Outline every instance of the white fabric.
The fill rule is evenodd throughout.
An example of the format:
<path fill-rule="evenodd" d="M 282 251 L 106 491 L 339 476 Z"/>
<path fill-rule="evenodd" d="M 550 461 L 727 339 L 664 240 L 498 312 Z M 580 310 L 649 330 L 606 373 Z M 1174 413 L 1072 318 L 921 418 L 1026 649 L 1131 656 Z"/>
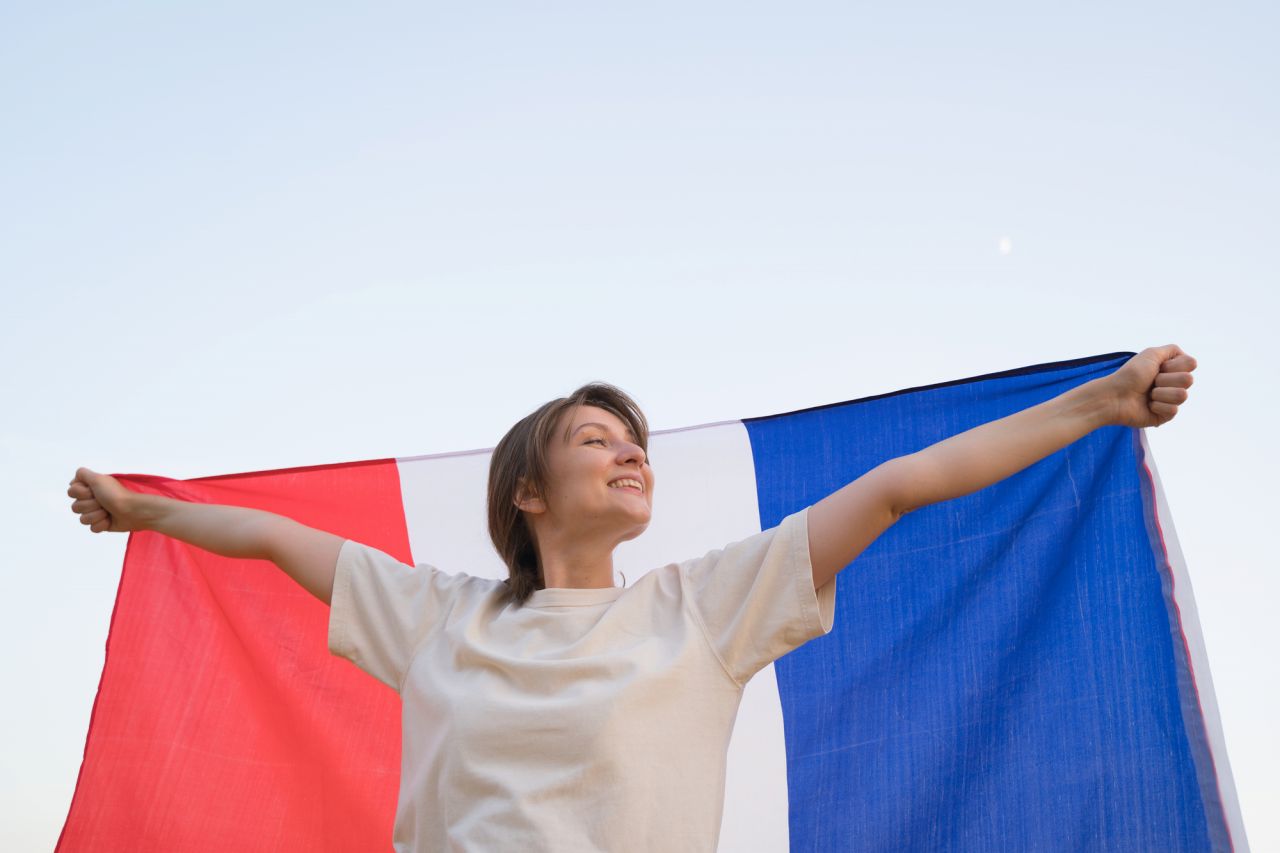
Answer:
<path fill-rule="evenodd" d="M 502 582 L 400 563 L 382 552 L 348 539 L 338 557 L 329 630 L 329 648 L 400 692 L 404 706 L 401 786 L 393 841 L 397 851 L 490 850 L 553 851 L 714 851 L 723 806 L 726 750 L 744 684 L 758 670 L 805 641 L 832 629 L 835 581 L 814 594 L 808 546 L 807 511 L 801 510 L 774 527 L 691 560 L 650 571 L 630 588 L 540 590 L 520 609 L 501 602 Z"/>

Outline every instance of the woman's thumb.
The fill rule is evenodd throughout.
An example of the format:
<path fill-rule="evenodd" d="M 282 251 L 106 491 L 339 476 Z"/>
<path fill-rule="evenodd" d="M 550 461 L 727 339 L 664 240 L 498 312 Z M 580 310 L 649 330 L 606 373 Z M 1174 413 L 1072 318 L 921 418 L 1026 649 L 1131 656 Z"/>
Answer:
<path fill-rule="evenodd" d="M 96 494 L 103 492 L 110 494 L 114 491 L 112 479 L 109 475 L 100 473 L 86 467 L 77 468 L 76 479 L 88 486 L 90 490 Z"/>

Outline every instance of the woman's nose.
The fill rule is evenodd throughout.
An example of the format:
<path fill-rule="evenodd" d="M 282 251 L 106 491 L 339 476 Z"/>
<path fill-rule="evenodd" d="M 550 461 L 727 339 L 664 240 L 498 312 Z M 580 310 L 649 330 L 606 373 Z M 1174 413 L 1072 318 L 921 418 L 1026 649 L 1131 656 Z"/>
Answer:
<path fill-rule="evenodd" d="M 620 452 L 620 458 L 625 462 L 635 461 L 639 464 L 643 464 L 647 459 L 647 455 L 642 447 L 631 443 L 625 443 Z"/>

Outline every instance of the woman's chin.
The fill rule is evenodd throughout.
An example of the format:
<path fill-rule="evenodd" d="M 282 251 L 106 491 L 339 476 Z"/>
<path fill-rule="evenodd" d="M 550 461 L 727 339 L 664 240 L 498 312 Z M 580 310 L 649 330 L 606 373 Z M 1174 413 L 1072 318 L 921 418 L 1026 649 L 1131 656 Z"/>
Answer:
<path fill-rule="evenodd" d="M 643 521 L 637 522 L 623 538 L 621 541 L 629 541 L 636 538 L 646 531 L 649 524 L 649 519 L 647 516 Z"/>

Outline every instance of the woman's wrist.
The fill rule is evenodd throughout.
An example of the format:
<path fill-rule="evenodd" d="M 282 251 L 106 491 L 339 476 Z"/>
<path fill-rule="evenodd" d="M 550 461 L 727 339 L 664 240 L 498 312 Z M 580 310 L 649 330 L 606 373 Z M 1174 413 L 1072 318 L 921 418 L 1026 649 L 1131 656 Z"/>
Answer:
<path fill-rule="evenodd" d="M 132 493 L 129 499 L 128 514 L 136 521 L 132 529 L 163 532 L 159 530 L 169 510 L 169 505 L 174 504 L 173 499 L 158 495 L 139 493 Z"/>
<path fill-rule="evenodd" d="M 1110 376 L 1094 379 L 1077 387 L 1067 394 L 1075 394 L 1079 412 L 1090 426 L 1090 430 L 1115 424 L 1117 420 L 1118 393 Z"/>

